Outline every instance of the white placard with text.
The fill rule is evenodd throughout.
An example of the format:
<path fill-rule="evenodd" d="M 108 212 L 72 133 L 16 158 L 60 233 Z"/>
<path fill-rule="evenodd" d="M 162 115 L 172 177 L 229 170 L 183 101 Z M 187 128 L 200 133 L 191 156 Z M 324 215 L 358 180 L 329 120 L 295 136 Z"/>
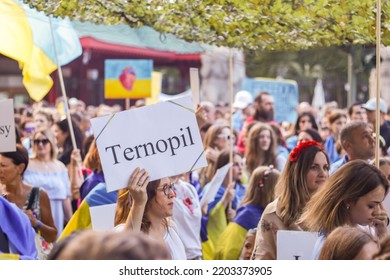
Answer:
<path fill-rule="evenodd" d="M 103 168 L 108 191 L 112 191 L 126 187 L 130 176 L 137 166 L 148 171 L 150 180 L 154 180 L 169 176 L 177 175 L 206 166 L 207 162 L 204 153 L 204 149 L 195 115 L 190 96 L 146 106 L 92 119 L 91 123 Z"/>
<path fill-rule="evenodd" d="M 16 151 L 16 138 L 15 127 L 14 110 L 13 99 L 5 99 L 0 101 L 0 152 L 11 152 Z"/>
<path fill-rule="evenodd" d="M 313 256 L 313 250 L 319 236 L 318 232 L 297 231 L 279 230 L 277 233 L 277 260 L 311 260 Z"/>

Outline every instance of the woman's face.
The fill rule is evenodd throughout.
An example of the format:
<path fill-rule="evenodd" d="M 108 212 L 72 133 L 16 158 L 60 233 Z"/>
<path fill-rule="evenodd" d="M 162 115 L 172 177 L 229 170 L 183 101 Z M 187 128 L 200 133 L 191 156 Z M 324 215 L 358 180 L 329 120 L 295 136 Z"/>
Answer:
<path fill-rule="evenodd" d="M 341 117 L 339 118 L 331 124 L 331 129 L 333 134 L 335 135 L 339 135 L 342 129 L 346 124 L 347 120 L 345 117 Z"/>
<path fill-rule="evenodd" d="M 319 189 L 324 183 L 329 176 L 329 166 L 326 157 L 323 152 L 317 152 L 317 153 L 312 164 L 307 173 L 306 178 L 307 186 L 310 193 L 313 193 Z"/>
<path fill-rule="evenodd" d="M 259 145 L 261 150 L 264 151 L 268 151 L 270 147 L 271 143 L 271 132 L 268 130 L 262 130 L 258 136 Z"/>
<path fill-rule="evenodd" d="M 349 215 L 350 221 L 352 225 L 358 224 L 364 226 L 372 224 L 374 220 L 379 213 L 380 207 L 381 202 L 385 199 L 385 191 L 384 186 L 380 185 L 373 189 L 372 191 L 361 197 L 354 203 L 347 204 L 347 208 L 349 205 Z"/>
<path fill-rule="evenodd" d="M 34 122 L 38 130 L 42 130 L 50 128 L 50 124 L 51 125 L 45 115 L 41 114 L 36 114 L 34 117 Z"/>
<path fill-rule="evenodd" d="M 156 190 L 156 194 L 155 197 L 149 205 L 149 209 L 147 209 L 147 213 L 162 218 L 170 217 L 173 213 L 173 201 L 176 197 L 176 194 L 174 190 L 174 183 L 168 178 L 164 178 L 160 180 L 160 183 Z"/>
<path fill-rule="evenodd" d="M 377 243 L 373 242 L 375 241 L 370 241 L 363 246 L 359 252 L 355 257 L 354 260 L 372 260 L 375 253 L 377 253 L 378 249 L 379 249 Z"/>
<path fill-rule="evenodd" d="M 313 125 L 309 116 L 304 116 L 300 118 L 299 123 L 299 131 L 301 131 L 307 129 L 311 129 Z"/>
<path fill-rule="evenodd" d="M 242 173 L 243 164 L 243 160 L 242 160 L 241 156 L 237 155 L 235 155 L 233 159 L 233 180 L 235 181 L 241 179 Z"/>
<path fill-rule="evenodd" d="M 53 131 L 54 135 L 56 138 L 58 147 L 63 147 L 64 144 L 69 134 L 64 132 L 56 125 L 53 126 Z"/>
<path fill-rule="evenodd" d="M 34 137 L 32 143 L 34 145 L 34 149 L 38 157 L 42 157 L 46 156 L 51 153 L 51 144 L 49 140 L 45 135 L 41 133 L 37 133 Z"/>
<path fill-rule="evenodd" d="M 15 165 L 11 159 L 2 155 L 0 155 L 0 183 L 6 185 L 8 185 L 14 182 L 16 178 L 21 177 L 21 174 L 24 168 L 24 165 L 20 164 L 21 165 Z"/>
<path fill-rule="evenodd" d="M 230 129 L 226 127 L 222 129 L 221 133 L 216 136 L 215 142 L 214 142 L 218 150 L 223 150 L 229 146 L 230 144 L 231 135 L 230 134 Z"/>
<path fill-rule="evenodd" d="M 310 134 L 304 131 L 303 131 L 299 133 L 298 136 L 298 140 L 297 144 L 302 143 L 300 142 L 306 141 L 313 140 L 313 139 Z"/>
<path fill-rule="evenodd" d="M 254 247 L 255 243 L 255 239 L 256 235 L 254 234 L 248 234 L 245 239 L 244 242 L 244 244 L 241 253 L 241 258 L 239 259 L 246 260 L 250 260 Z"/>

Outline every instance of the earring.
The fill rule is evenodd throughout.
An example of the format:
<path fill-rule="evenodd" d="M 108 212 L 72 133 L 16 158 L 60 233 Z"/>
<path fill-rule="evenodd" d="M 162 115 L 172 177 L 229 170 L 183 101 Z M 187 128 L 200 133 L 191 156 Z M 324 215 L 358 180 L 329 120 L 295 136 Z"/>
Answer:
<path fill-rule="evenodd" d="M 347 205 L 347 210 L 351 209 L 350 208 L 350 205 Z"/>

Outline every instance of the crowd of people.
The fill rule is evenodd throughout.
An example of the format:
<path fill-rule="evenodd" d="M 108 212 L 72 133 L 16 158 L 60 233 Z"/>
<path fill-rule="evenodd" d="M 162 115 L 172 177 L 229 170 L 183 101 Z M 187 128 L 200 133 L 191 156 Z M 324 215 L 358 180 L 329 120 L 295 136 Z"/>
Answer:
<path fill-rule="evenodd" d="M 147 170 L 140 166 L 128 175 L 128 187 L 112 192 L 107 192 L 104 172 L 89 119 L 121 111 L 119 106 L 87 106 L 82 100 L 70 99 L 69 106 L 71 121 L 65 118 L 64 107 L 43 102 L 15 109 L 17 143 L 15 151 L 0 153 L 0 258 L 67 260 L 96 259 L 251 260 L 278 260 L 278 230 L 316 232 L 318 239 L 312 250 L 312 259 L 329 260 L 369 260 L 390 259 L 389 215 L 390 201 L 387 196 L 390 182 L 390 118 L 388 105 L 380 99 L 380 135 L 374 134 L 376 99 L 371 99 L 364 103 L 354 103 L 348 108 L 339 108 L 336 102 L 329 103 L 319 110 L 302 101 L 296 108 L 298 117 L 295 123 L 278 123 L 274 118 L 274 97 L 266 92 L 260 92 L 253 98 L 251 92 L 241 91 L 236 94 L 231 108 L 225 104 L 216 104 L 206 101 L 199 104 L 195 113 L 208 165 L 204 168 L 151 181 Z M 92 207 L 116 203 L 114 226 L 110 231 L 102 232 L 93 229 L 89 209 Z M 200 204 L 217 171 L 230 163 L 230 167 L 213 200 L 205 204 Z M 380 137 L 379 166 L 375 166 L 375 138 Z M 140 101 L 134 108 L 145 105 Z"/>

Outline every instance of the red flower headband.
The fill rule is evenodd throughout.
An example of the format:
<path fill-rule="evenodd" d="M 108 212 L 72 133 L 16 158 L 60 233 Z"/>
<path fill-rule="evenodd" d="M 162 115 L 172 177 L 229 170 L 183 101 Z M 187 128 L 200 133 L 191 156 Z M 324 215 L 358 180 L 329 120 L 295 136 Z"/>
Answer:
<path fill-rule="evenodd" d="M 299 143 L 291 152 L 289 156 L 290 161 L 292 162 L 296 162 L 298 159 L 301 152 L 307 148 L 313 146 L 318 146 L 321 150 L 325 152 L 323 145 L 313 140 L 307 140 L 309 141 L 304 141 Z"/>

